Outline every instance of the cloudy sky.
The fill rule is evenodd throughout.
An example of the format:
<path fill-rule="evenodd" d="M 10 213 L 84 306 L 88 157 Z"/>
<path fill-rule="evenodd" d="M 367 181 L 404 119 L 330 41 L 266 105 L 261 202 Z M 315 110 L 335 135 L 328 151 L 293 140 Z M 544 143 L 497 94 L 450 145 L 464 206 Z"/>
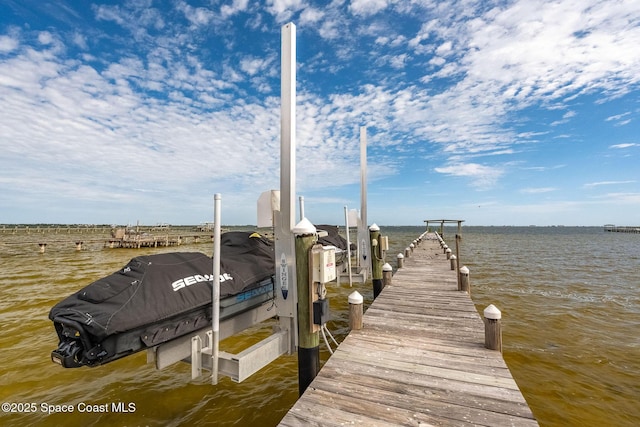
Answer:
<path fill-rule="evenodd" d="M 0 0 L 0 223 L 25 223 L 194 224 L 213 219 L 213 193 L 222 193 L 223 224 L 256 224 L 256 202 L 261 192 L 279 187 L 280 43 L 282 26 L 291 21 L 297 26 L 297 194 L 305 196 L 307 217 L 317 223 L 343 223 L 343 207 L 359 208 L 359 127 L 368 126 L 368 220 L 383 225 L 421 225 L 425 218 L 465 219 L 467 225 L 640 225 L 640 3 L 636 0 L 338 0 L 331 2 L 299 0 L 166 0 L 96 1 Z"/>

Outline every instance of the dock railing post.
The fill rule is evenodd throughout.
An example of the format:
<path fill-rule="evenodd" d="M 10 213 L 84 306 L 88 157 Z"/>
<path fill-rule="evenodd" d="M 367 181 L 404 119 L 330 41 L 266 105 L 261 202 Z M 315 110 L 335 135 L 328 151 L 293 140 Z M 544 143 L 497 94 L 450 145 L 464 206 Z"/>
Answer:
<path fill-rule="evenodd" d="M 349 310 L 349 330 L 358 330 L 362 329 L 363 325 L 363 297 L 358 291 L 354 291 L 348 296 Z"/>
<path fill-rule="evenodd" d="M 404 255 L 401 253 L 400 252 L 397 256 L 397 268 L 400 269 L 404 267 Z"/>
<path fill-rule="evenodd" d="M 296 278 L 298 302 L 297 306 L 298 328 L 298 367 L 299 391 L 300 397 L 316 376 L 320 369 L 319 342 L 319 335 L 318 331 L 312 332 L 313 328 L 311 315 L 312 311 L 311 304 L 312 299 L 311 290 L 311 268 L 310 264 L 311 256 L 311 249 L 317 240 L 316 228 L 305 218 L 296 225 L 292 231 L 295 237 Z"/>
<path fill-rule="evenodd" d="M 501 319 L 501 313 L 499 309 L 492 304 L 484 309 L 485 337 L 485 347 L 492 350 L 497 350 L 502 352 L 502 342 Z"/>
<path fill-rule="evenodd" d="M 470 295 L 471 294 L 470 290 L 469 271 L 468 267 L 464 266 L 459 269 L 460 285 L 460 286 L 459 290 L 462 291 L 466 292 Z"/>
<path fill-rule="evenodd" d="M 457 261 L 457 270 L 458 289 L 461 290 L 462 288 L 462 282 L 461 284 L 462 279 L 459 268 L 461 264 L 460 248 L 461 234 L 461 225 L 462 221 L 457 221 L 457 232 L 455 236 L 455 247 L 456 253 L 455 253 Z"/>
<path fill-rule="evenodd" d="M 392 273 L 393 269 L 391 265 L 387 263 L 385 263 L 382 267 L 382 288 L 383 290 L 386 286 L 390 286 L 392 282 Z"/>
<path fill-rule="evenodd" d="M 376 224 L 372 224 L 369 228 L 370 243 L 371 251 L 372 280 L 373 288 L 373 294 L 374 300 L 380 293 L 383 287 L 382 278 L 382 267 L 383 263 L 380 241 L 380 229 Z"/>

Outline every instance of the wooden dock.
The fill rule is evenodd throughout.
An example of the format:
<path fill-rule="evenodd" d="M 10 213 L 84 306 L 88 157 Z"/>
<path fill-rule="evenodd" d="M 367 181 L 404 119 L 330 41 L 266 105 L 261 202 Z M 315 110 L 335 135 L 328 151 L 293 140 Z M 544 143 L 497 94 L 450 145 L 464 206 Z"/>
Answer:
<path fill-rule="evenodd" d="M 640 233 L 640 226 L 618 226 L 611 224 L 607 224 L 604 226 L 604 230 L 608 232 L 634 233 Z"/>
<path fill-rule="evenodd" d="M 538 425 L 499 351 L 484 348 L 484 324 L 467 293 L 458 291 L 456 275 L 434 235 L 429 234 L 405 261 L 404 267 L 395 274 L 391 286 L 386 286 L 364 315 L 364 328 L 350 333 L 326 363 L 306 391 L 281 421 L 280 426 L 337 425 L 400 426 L 440 425 L 533 426 Z"/>

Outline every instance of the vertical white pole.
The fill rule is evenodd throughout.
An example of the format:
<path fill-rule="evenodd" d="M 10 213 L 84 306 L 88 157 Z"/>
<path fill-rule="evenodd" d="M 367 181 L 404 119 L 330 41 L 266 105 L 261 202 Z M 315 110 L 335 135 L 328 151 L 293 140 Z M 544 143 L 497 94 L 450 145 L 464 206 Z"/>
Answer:
<path fill-rule="evenodd" d="M 214 196 L 214 238 L 213 261 L 213 275 L 212 298 L 212 363 L 212 384 L 216 385 L 218 381 L 218 364 L 219 342 L 220 299 L 220 246 L 221 194 L 217 193 Z"/>
<path fill-rule="evenodd" d="M 296 137 L 296 27 L 292 22 L 282 26 L 281 51 L 281 128 L 280 191 L 280 211 L 274 214 L 276 277 L 276 303 L 277 311 L 280 321 L 280 328 L 290 332 L 290 340 L 289 353 L 293 352 L 298 343 L 297 322 L 297 294 L 295 258 L 295 243 L 292 231 L 295 224 L 295 174 L 296 163 L 295 159 Z"/>
<path fill-rule="evenodd" d="M 361 189 L 361 198 L 360 221 L 357 234 L 358 238 L 360 273 L 363 274 L 363 281 L 367 280 L 370 261 L 369 257 L 371 254 L 369 239 L 369 235 L 367 215 L 367 141 L 366 126 L 360 127 L 360 167 Z"/>
<path fill-rule="evenodd" d="M 345 217 L 346 239 L 347 241 L 347 263 L 349 282 L 349 286 L 352 287 L 352 283 L 351 254 L 351 248 L 349 228 L 349 218 L 348 207 L 346 206 L 344 207 Z"/>
<path fill-rule="evenodd" d="M 281 222 L 288 230 L 292 230 L 295 220 L 295 175 L 296 159 L 295 154 L 296 130 L 296 26 L 292 23 L 288 23 L 282 27 L 282 51 L 281 114 L 281 169 L 280 173 L 281 191 Z"/>
<path fill-rule="evenodd" d="M 364 227 L 368 227 L 367 216 L 367 130 L 365 126 L 361 126 L 360 129 L 360 162 L 361 168 L 360 172 L 361 184 L 361 210 L 360 217 L 363 223 Z"/>
<path fill-rule="evenodd" d="M 300 215 L 299 220 L 301 221 L 305 218 L 304 203 L 304 196 L 299 196 L 299 210 Z"/>

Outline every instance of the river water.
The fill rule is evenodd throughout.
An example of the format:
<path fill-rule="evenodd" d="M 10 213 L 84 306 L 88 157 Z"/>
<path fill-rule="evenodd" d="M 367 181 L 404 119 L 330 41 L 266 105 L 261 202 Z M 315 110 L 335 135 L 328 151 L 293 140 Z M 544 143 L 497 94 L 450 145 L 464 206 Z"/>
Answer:
<path fill-rule="evenodd" d="M 472 296 L 480 313 L 491 302 L 502 310 L 504 357 L 533 412 L 542 426 L 640 426 L 640 234 L 606 233 L 600 227 L 462 227 L 461 259 L 470 269 Z M 3 404 L 0 426 L 176 425 L 276 425 L 298 397 L 296 355 L 284 356 L 239 385 L 224 377 L 215 387 L 208 380 L 190 381 L 190 366 L 181 363 L 158 372 L 142 352 L 97 368 L 64 369 L 50 361 L 50 352 L 57 347 L 57 338 L 47 313 L 55 303 L 88 284 L 121 268 L 133 256 L 170 251 L 201 251 L 211 255 L 210 243 L 153 249 L 103 249 L 100 231 L 91 235 L 15 234 L 4 229 L 0 236 L 0 400 Z M 347 334 L 348 296 L 355 288 L 365 296 L 365 309 L 372 300 L 371 285 L 338 286 L 328 285 L 333 320 L 327 324 L 339 341 Z M 395 256 L 423 231 L 423 227 L 382 227 L 382 234 L 390 237 L 388 261 L 395 266 Z M 272 326 L 268 322 L 222 342 L 220 349 L 235 353 L 269 335 Z M 74 241 L 95 239 L 76 252 Z M 51 241 L 44 253 L 39 253 L 37 241 Z M 455 230 L 445 228 L 445 239 L 452 243 Z M 326 360 L 330 354 L 322 347 L 321 360 Z"/>

